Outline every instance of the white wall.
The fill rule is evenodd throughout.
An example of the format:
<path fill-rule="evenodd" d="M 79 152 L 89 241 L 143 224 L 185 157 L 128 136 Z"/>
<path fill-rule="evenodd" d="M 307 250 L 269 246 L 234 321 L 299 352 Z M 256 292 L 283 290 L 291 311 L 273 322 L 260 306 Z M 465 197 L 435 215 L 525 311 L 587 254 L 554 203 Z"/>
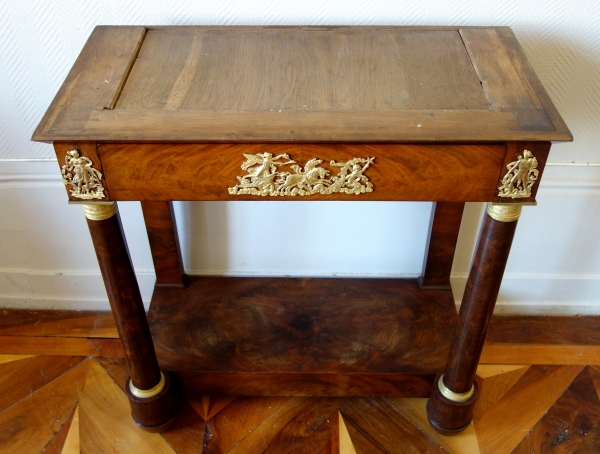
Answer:
<path fill-rule="evenodd" d="M 244 24 L 271 25 L 278 24 L 508 25 L 512 27 L 539 76 L 575 136 L 574 143 L 554 145 L 538 196 L 538 207 L 524 209 L 499 298 L 498 312 L 541 313 L 600 313 L 600 203 L 600 4 L 597 0 L 411 1 L 311 1 L 271 0 L 238 2 L 181 0 L 169 2 L 147 1 L 8 0 L 0 3 L 0 306 L 48 308 L 109 308 L 80 206 L 68 206 L 51 146 L 28 140 L 95 24 Z M 176 205 L 186 269 L 190 273 L 248 275 L 416 276 L 420 272 L 430 205 L 413 203 L 230 203 L 181 203 Z M 119 204 L 144 299 L 149 300 L 154 276 L 139 204 Z M 460 300 L 484 205 L 467 204 L 453 271 L 454 296 Z"/>

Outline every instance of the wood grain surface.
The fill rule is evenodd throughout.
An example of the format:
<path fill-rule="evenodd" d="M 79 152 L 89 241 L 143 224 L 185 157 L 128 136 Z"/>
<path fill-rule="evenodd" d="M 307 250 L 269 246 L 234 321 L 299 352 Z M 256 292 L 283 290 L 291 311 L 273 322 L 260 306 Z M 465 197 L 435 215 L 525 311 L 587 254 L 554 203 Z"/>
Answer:
<path fill-rule="evenodd" d="M 402 453 L 435 451 L 462 454 L 597 452 L 600 445 L 600 366 L 584 366 L 585 360 L 598 361 L 584 352 L 577 367 L 559 365 L 565 356 L 551 354 L 555 348 L 599 348 L 595 346 L 573 344 L 578 318 L 566 320 L 563 318 L 555 320 L 554 325 L 546 322 L 549 317 L 522 317 L 535 326 L 535 337 L 555 344 L 533 345 L 504 344 L 502 348 L 518 352 L 513 356 L 521 359 L 520 348 L 538 349 L 539 357 L 554 365 L 513 364 L 479 365 L 476 380 L 480 388 L 480 397 L 474 412 L 474 423 L 455 437 L 444 437 L 430 428 L 425 410 L 427 398 L 226 397 L 211 395 L 192 396 L 184 389 L 180 395 L 180 413 L 170 428 L 159 435 L 143 432 L 130 420 L 126 395 L 122 390 L 126 379 L 126 364 L 123 358 L 94 358 L 68 370 L 69 361 L 84 361 L 84 358 L 29 356 L 0 356 L 3 376 L 8 365 L 14 371 L 2 381 L 1 395 L 12 393 L 11 385 L 18 381 L 17 387 L 32 393 L 23 393 L 7 408 L 0 409 L 0 452 L 74 454 L 80 452 L 127 452 L 174 453 L 289 452 L 290 454 L 323 452 L 323 454 Z M 563 319 L 565 329 L 554 330 L 551 337 L 544 337 L 544 332 Z M 66 365 L 67 371 L 48 374 L 53 363 Z M 583 332 L 596 329 L 589 323 L 579 319 Z M 49 319 L 60 319 L 59 314 L 48 313 Z M 32 328 L 42 313 L 31 319 Z M 22 333 L 26 331 L 26 324 L 19 326 Z M 68 342 L 69 335 L 58 340 Z M 82 313 L 82 320 L 90 320 Z"/>
<path fill-rule="evenodd" d="M 397 454 L 446 453 L 445 449 L 420 430 L 386 400 L 378 398 L 370 399 L 356 399 L 340 400 L 339 405 L 341 414 L 353 445 L 358 453 L 372 454 L 381 453 Z M 398 439 L 405 440 L 406 443 L 399 443 Z"/>
<path fill-rule="evenodd" d="M 455 203 L 450 203 L 438 202 L 433 204 L 432 209 L 425 255 L 422 274 L 419 283 L 421 287 L 450 287 L 450 278 L 455 251 L 465 204 L 461 202 Z"/>
<path fill-rule="evenodd" d="M 118 338 L 113 316 L 109 311 L 58 311 L 19 309 L 2 309 L 0 320 L 0 335 L 5 336 L 55 337 L 114 338 Z"/>
<path fill-rule="evenodd" d="M 86 219 L 102 274 L 112 311 L 129 366 L 133 384 L 139 389 L 145 390 L 151 389 L 158 384 L 161 378 L 159 367 L 156 358 L 141 296 L 125 239 L 123 235 L 120 215 L 118 211 L 113 217 L 98 221 Z"/>
<path fill-rule="evenodd" d="M 56 99 L 34 135 L 34 140 L 166 141 L 214 142 L 327 142 L 563 140 L 573 139 L 528 63 L 512 32 L 499 28 L 309 27 L 225 27 L 119 28 L 96 28 Z M 122 53 L 114 55 L 115 46 L 121 45 Z M 97 88 L 98 81 L 110 81 Z"/>
<path fill-rule="evenodd" d="M 476 424 L 477 434 L 481 454 L 496 454 L 502 452 L 511 453 L 523 438 L 523 434 L 517 428 L 522 427 L 530 427 L 541 418 L 556 401 L 575 378 L 582 370 L 582 366 L 532 366 L 517 382 Z M 520 409 L 519 413 L 514 411 L 515 407 Z"/>
<path fill-rule="evenodd" d="M 100 144 L 99 149 L 112 200 L 274 200 L 384 200 L 439 201 L 490 201 L 494 197 L 499 170 L 505 154 L 505 147 L 500 145 L 430 145 L 408 144 L 399 145 L 383 144 L 342 145 L 308 144 L 304 145 L 260 144 Z M 250 195 L 230 195 L 227 189 L 238 184 L 237 176 L 248 175 L 240 166 L 247 160 L 243 155 L 268 152 L 276 156 L 285 152 L 302 167 L 312 158 L 322 159 L 321 167 L 331 170 L 331 176 L 337 175 L 339 167 L 330 166 L 330 161 L 345 162 L 358 157 L 375 157 L 374 163 L 363 173 L 374 186 L 373 192 L 358 195 L 337 193 L 326 195 L 317 194 L 304 197 L 265 197 Z"/>
<path fill-rule="evenodd" d="M 29 358 L 15 361 L 0 365 L 0 413 L 9 408 L 27 396 L 35 392 L 63 374 L 80 364 L 84 359 L 83 357 L 61 356 L 36 356 Z M 22 379 L 27 376 L 26 380 Z"/>
<path fill-rule="evenodd" d="M 141 204 L 156 276 L 156 286 L 167 286 L 184 287 L 184 275 L 183 264 L 181 256 L 176 223 L 171 202 L 144 201 Z"/>
<path fill-rule="evenodd" d="M 371 373 L 329 373 L 237 372 L 191 372 L 187 371 L 178 373 L 179 382 L 186 395 L 195 396 L 205 393 L 217 395 L 246 396 L 366 396 L 375 394 L 382 396 L 425 397 L 429 395 L 435 374 Z"/>
<path fill-rule="evenodd" d="M 119 26 L 96 26 L 74 65 L 33 135 L 34 140 L 56 140 L 55 137 L 67 132 L 83 128 L 89 117 L 90 113 L 96 109 L 112 108 L 133 64 L 146 32 L 145 27 Z"/>
<path fill-rule="evenodd" d="M 86 380 L 89 363 L 84 362 L 69 372 L 52 381 L 47 385 L 30 394 L 8 409 L 0 414 L 0 452 L 12 452 L 16 453 L 35 452 L 41 452 L 53 437 L 70 415 L 79 401 L 82 389 Z"/>
<path fill-rule="evenodd" d="M 140 430 L 131 417 L 131 411 L 127 397 L 97 362 L 92 362 L 82 393 L 79 407 L 81 454 L 93 454 L 101 452 L 114 452 L 113 446 L 118 446 L 121 452 L 138 452 L 168 454 L 176 453 L 158 433 L 150 433 Z"/>
<path fill-rule="evenodd" d="M 447 355 L 450 334 L 456 315 L 451 292 L 440 290 L 419 290 L 414 279 L 289 279 L 267 278 L 215 278 L 193 277 L 187 289 L 156 288 L 148 316 L 159 360 L 166 370 L 208 372 L 334 373 L 372 373 L 431 374 L 442 370 Z"/>
<path fill-rule="evenodd" d="M 518 344 L 572 345 L 600 345 L 600 316 L 546 316 L 536 317 L 514 316 L 499 316 L 493 318 L 490 327 L 487 338 L 488 341 L 497 344 L 503 343 Z"/>
<path fill-rule="evenodd" d="M 598 433 L 600 429 L 600 400 L 595 392 L 592 376 L 600 377 L 599 373 L 588 366 L 571 384 L 564 393 L 534 427 L 532 431 L 521 441 L 513 453 L 518 454 L 528 454 L 534 452 L 594 453 L 600 451 L 600 437 Z"/>

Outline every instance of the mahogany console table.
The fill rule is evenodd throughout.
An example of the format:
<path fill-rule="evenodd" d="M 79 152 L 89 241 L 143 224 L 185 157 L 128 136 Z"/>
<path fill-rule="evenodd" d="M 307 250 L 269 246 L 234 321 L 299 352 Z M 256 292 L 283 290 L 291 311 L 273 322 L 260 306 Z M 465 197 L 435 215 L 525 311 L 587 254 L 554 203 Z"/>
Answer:
<path fill-rule="evenodd" d="M 427 408 L 431 424 L 443 433 L 457 433 L 469 424 L 478 392 L 474 377 L 522 205 L 533 205 L 552 141 L 571 141 L 572 137 L 509 28 L 440 27 L 96 27 L 33 136 L 33 140 L 53 142 L 70 202 L 83 206 L 131 374 L 127 387 L 134 420 L 145 429 L 160 430 L 174 418 L 175 406 L 168 372 L 176 372 L 186 392 L 250 395 L 362 395 L 431 396 Z M 327 279 L 188 277 L 183 273 L 171 205 L 174 200 L 434 201 L 423 274 L 420 279 Z M 145 314 L 117 210 L 116 201 L 141 201 L 157 278 L 149 314 Z M 460 312 L 456 315 L 449 279 L 464 202 L 489 202 Z M 286 228 L 265 219 L 263 229 Z"/>

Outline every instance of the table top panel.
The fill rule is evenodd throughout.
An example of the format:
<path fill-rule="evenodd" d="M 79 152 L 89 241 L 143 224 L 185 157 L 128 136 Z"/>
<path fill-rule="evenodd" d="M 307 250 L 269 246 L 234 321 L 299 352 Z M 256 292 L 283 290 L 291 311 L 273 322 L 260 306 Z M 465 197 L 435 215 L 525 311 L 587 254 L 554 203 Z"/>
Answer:
<path fill-rule="evenodd" d="M 97 27 L 32 139 L 44 141 L 63 140 L 201 142 L 388 142 L 554 140 L 572 140 L 570 133 L 546 93 L 509 28 L 304 27 L 173 27 L 148 29 L 141 27 Z"/>

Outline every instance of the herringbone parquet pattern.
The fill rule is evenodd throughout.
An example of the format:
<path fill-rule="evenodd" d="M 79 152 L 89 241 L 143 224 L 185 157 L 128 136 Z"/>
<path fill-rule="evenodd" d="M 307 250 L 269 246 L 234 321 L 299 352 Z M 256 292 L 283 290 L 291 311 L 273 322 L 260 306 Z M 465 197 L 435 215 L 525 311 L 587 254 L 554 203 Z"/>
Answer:
<path fill-rule="evenodd" d="M 582 341 L 582 330 L 594 330 L 599 319 L 564 320 L 566 328 L 578 326 L 577 332 L 555 329 L 544 335 L 545 320 L 495 319 L 490 335 L 494 342 L 487 345 L 478 374 L 481 396 L 475 410 L 474 423 L 457 437 L 443 437 L 430 428 L 425 415 L 425 399 L 390 398 L 268 397 L 220 397 L 182 398 L 180 411 L 172 427 L 161 434 L 148 433 L 139 429 L 132 420 L 124 388 L 127 375 L 124 358 L 109 317 L 105 314 L 9 311 L 0 325 L 0 453 L 89 453 L 112 452 L 135 453 L 294 453 L 386 454 L 439 452 L 456 453 L 600 453 L 600 368 L 594 367 L 600 350 L 599 346 L 574 344 L 573 339 Z M 504 341 L 503 337 L 521 323 L 537 329 L 521 331 L 518 346 Z M 494 364 L 512 356 L 516 364 Z M 534 360 L 541 355 L 546 365 Z"/>

